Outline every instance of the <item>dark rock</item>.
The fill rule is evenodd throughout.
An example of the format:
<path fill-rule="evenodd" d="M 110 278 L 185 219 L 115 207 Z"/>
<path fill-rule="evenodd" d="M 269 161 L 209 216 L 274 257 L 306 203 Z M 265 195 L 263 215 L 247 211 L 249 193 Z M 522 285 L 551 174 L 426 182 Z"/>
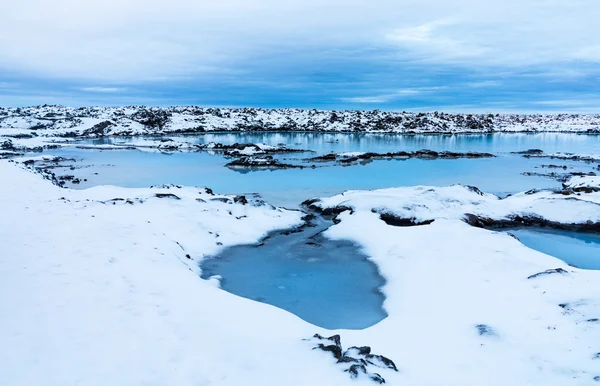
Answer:
<path fill-rule="evenodd" d="M 320 334 L 316 334 L 312 337 L 321 340 L 327 340 L 335 343 L 335 345 L 341 348 L 341 336 L 338 334 L 328 337 L 327 338 L 320 335 Z"/>
<path fill-rule="evenodd" d="M 234 170 L 239 169 L 285 169 L 298 168 L 302 169 L 305 166 L 282 163 L 274 159 L 270 156 L 264 157 L 242 157 L 228 163 L 224 166 Z"/>
<path fill-rule="evenodd" d="M 528 149 L 528 150 L 516 152 L 512 152 L 512 154 L 529 155 L 540 155 L 544 153 L 544 151 L 540 149 Z"/>
<path fill-rule="evenodd" d="M 372 373 L 374 374 L 370 374 L 370 379 L 375 382 L 381 384 L 387 383 L 386 382 L 385 380 L 380 374 L 376 373 Z"/>
<path fill-rule="evenodd" d="M 580 232 L 592 232 L 596 233 L 600 232 L 600 222 L 572 223 L 561 223 L 547 220 L 541 217 L 533 216 L 529 216 L 511 215 L 506 218 L 497 220 L 468 213 L 463 216 L 463 220 L 470 225 L 481 228 L 494 230 L 499 229 L 526 227 L 548 228 Z"/>
<path fill-rule="evenodd" d="M 109 121 L 103 121 L 82 132 L 82 136 L 89 136 L 93 135 L 98 136 L 104 136 L 108 134 L 109 132 L 108 128 L 115 125 L 113 122 Z"/>
<path fill-rule="evenodd" d="M 419 221 L 414 218 L 406 218 L 400 217 L 392 213 L 380 213 L 380 219 L 388 225 L 400 227 L 406 227 L 415 226 L 428 225 L 436 221 L 432 219 L 430 220 Z"/>
<path fill-rule="evenodd" d="M 226 197 L 218 197 L 210 199 L 210 201 L 216 202 L 231 203 L 231 199 Z"/>
<path fill-rule="evenodd" d="M 483 324 L 476 324 L 475 327 L 477 331 L 480 336 L 492 336 L 496 335 L 493 328 L 487 325 Z"/>
<path fill-rule="evenodd" d="M 327 345 L 327 346 L 321 343 L 315 347 L 327 352 L 331 352 L 335 358 L 339 360 L 342 356 L 341 348 L 339 346 L 335 345 Z"/>
<path fill-rule="evenodd" d="M 180 200 L 180 196 L 179 198 L 177 195 L 169 193 L 157 193 L 156 192 L 155 197 L 160 198 L 166 198 Z"/>
<path fill-rule="evenodd" d="M 243 205 L 249 204 L 248 203 L 248 201 L 244 195 L 234 196 L 234 201 L 235 203 L 239 203 Z"/>
<path fill-rule="evenodd" d="M 370 354 L 372 349 L 368 346 L 364 346 L 360 347 L 353 346 L 349 348 L 344 352 L 344 356 L 349 355 L 360 355 L 364 356 Z"/>
<path fill-rule="evenodd" d="M 344 371 L 349 373 L 351 378 L 355 379 L 356 378 L 361 374 L 366 374 L 367 372 L 366 368 L 364 365 L 354 364 Z"/>
<path fill-rule="evenodd" d="M 378 367 L 391 369 L 395 371 L 399 371 L 398 370 L 394 362 L 390 359 L 382 355 L 377 355 L 369 354 L 367 355 L 366 356 L 366 361 L 369 363 Z"/>
<path fill-rule="evenodd" d="M 558 268 L 554 269 L 549 269 L 545 271 L 534 274 L 529 276 L 527 279 L 531 279 L 536 278 L 542 276 L 553 274 L 567 274 L 569 273 L 565 270 L 561 268 Z"/>

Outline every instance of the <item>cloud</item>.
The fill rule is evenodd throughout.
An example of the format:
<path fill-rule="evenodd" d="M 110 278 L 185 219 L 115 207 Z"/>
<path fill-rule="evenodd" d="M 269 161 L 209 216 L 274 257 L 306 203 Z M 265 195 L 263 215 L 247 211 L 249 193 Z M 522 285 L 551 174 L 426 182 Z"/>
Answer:
<path fill-rule="evenodd" d="M 81 91 L 97 93 L 117 93 L 122 92 L 127 90 L 126 88 L 116 87 L 108 87 L 94 86 L 92 87 L 85 87 L 79 88 Z"/>
<path fill-rule="evenodd" d="M 597 0 L 380 0 L 373 2 L 362 0 L 304 0 L 300 2 L 286 2 L 278 0 L 114 0 L 92 1 L 58 0 L 19 0 L 0 5 L 0 82 L 17 83 L 19 87 L 0 86 L 5 95 L 16 95 L 22 87 L 30 87 L 37 92 L 22 90 L 22 94 L 36 95 L 36 103 L 51 90 L 62 89 L 65 98 L 105 102 L 137 100 L 142 94 L 164 101 L 184 100 L 190 103 L 251 105 L 292 105 L 379 104 L 389 106 L 433 106 L 444 103 L 468 106 L 493 102 L 488 97 L 493 92 L 515 99 L 538 98 L 549 89 L 575 89 L 569 98 L 578 93 L 597 94 L 600 54 L 596 33 L 600 4 Z"/>

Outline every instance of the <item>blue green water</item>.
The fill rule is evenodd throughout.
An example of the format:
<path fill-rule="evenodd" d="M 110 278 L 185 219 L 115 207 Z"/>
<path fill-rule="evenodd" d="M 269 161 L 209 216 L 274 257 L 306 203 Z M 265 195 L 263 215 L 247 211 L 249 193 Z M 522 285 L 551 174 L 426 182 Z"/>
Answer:
<path fill-rule="evenodd" d="M 526 229 L 510 230 L 524 245 L 560 259 L 573 266 L 584 269 L 592 269 L 596 270 L 600 269 L 600 235 L 596 234 L 590 234 L 577 232 L 561 231 L 546 229 L 532 228 L 534 229 Z"/>
<path fill-rule="evenodd" d="M 549 172 L 540 165 L 552 163 L 569 166 L 571 171 L 588 171 L 596 166 L 578 162 L 571 162 L 542 159 L 527 159 L 509 152 L 538 148 L 547 152 L 574 151 L 581 153 L 600 152 L 600 136 L 556 134 L 511 134 L 438 136 L 430 135 L 321 134 L 317 133 L 237 133 L 233 134 L 210 134 L 185 138 L 197 142 L 284 144 L 289 147 L 308 149 L 316 153 L 280 155 L 282 162 L 308 165 L 302 158 L 331 152 L 366 151 L 380 152 L 399 151 L 411 151 L 426 148 L 439 151 L 446 150 L 461 152 L 475 151 L 496 153 L 499 157 L 490 159 L 424 160 L 376 160 L 365 165 L 320 167 L 313 169 L 265 170 L 241 173 L 223 167 L 229 160 L 217 154 L 199 153 L 177 153 L 169 154 L 119 150 L 100 151 L 94 150 L 66 149 L 54 150 L 52 154 L 79 158 L 78 165 L 84 167 L 69 173 L 89 180 L 73 188 L 82 188 L 102 184 L 136 187 L 170 183 L 186 185 L 207 186 L 220 193 L 231 194 L 258 193 L 267 201 L 275 205 L 294 206 L 307 198 L 332 195 L 351 189 L 371 189 L 401 186 L 425 185 L 442 186 L 460 183 L 478 186 L 481 190 L 502 195 L 537 188 L 552 188 L 561 186 L 556 180 L 535 176 L 523 176 L 523 172 Z M 128 143 L 127 137 L 85 141 L 97 143 Z"/>

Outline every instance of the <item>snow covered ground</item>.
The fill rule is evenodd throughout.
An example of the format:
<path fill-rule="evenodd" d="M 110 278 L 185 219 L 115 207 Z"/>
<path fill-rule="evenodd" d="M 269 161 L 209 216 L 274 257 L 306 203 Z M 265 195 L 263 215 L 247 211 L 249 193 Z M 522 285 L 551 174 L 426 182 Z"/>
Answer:
<path fill-rule="evenodd" d="M 161 108 L 153 107 L 87 107 L 75 108 L 47 105 L 22 108 L 0 108 L 0 136 L 21 138 L 42 136 L 47 137 L 99 137 L 111 135 L 124 135 L 192 133 L 216 131 L 316 131 L 335 132 L 340 131 L 361 132 L 430 133 L 536 132 L 600 132 L 600 115 L 558 114 L 546 115 L 481 114 L 410 113 L 406 112 L 360 111 L 334 111 L 287 109 L 237 108 L 208 108 L 189 106 Z"/>
<path fill-rule="evenodd" d="M 340 222 L 327 231 L 327 237 L 357 241 L 388 281 L 383 289 L 388 318 L 368 329 L 357 331 L 323 331 L 282 310 L 232 295 L 215 287 L 216 280 L 204 281 L 197 276 L 197 261 L 231 244 L 256 242 L 270 230 L 298 225 L 302 213 L 249 203 L 190 187 L 131 189 L 104 186 L 80 191 L 62 189 L 9 161 L 0 161 L 0 175 L 5 183 L 0 191 L 1 294 L 0 299 L 0 380 L 7 385 L 333 385 L 374 384 L 368 378 L 351 379 L 330 353 L 311 349 L 311 343 L 302 340 L 318 332 L 323 335 L 341 334 L 343 347 L 369 345 L 375 352 L 393 359 L 400 372 L 382 369 L 380 373 L 390 385 L 499 385 L 595 385 L 600 373 L 600 272 L 580 270 L 528 248 L 509 235 L 472 227 L 460 219 L 468 211 L 492 218 L 527 212 L 566 222 L 600 221 L 598 192 L 561 197 L 549 192 L 516 195 L 504 200 L 463 187 L 390 189 L 368 192 L 351 192 L 320 201 L 322 208 L 343 205 L 354 208 L 338 215 Z M 387 225 L 379 216 L 384 212 L 436 221 L 429 225 L 402 227 Z M 557 268 L 567 271 L 530 278 L 533 274 Z"/>

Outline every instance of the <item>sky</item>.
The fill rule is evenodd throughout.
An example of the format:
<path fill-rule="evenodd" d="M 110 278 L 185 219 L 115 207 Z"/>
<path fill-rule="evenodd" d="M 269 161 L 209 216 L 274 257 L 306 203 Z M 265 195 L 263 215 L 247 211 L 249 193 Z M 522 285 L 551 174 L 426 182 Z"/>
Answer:
<path fill-rule="evenodd" d="M 280 107 L 335 109 L 478 112 L 600 112 L 600 40 L 598 30 L 600 2 L 593 0 L 309 0 L 298 1 L 275 0 L 22 0 L 18 1 L 0 0 L 0 106 L 24 106 L 42 104 L 85 105 L 178 105 Z"/>

